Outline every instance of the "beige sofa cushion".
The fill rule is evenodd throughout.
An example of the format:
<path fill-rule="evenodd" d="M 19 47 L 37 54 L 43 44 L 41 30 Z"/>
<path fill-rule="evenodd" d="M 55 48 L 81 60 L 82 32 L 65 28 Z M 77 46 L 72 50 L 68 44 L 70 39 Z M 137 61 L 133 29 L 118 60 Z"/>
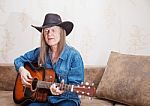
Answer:
<path fill-rule="evenodd" d="M 150 106 L 150 56 L 146 56 L 132 55 L 122 54 L 115 52 L 111 52 L 107 65 L 106 69 L 104 72 L 103 76 L 99 85 L 97 89 L 97 97 L 102 98 L 104 98 L 116 101 L 127 104 L 137 106 Z"/>
<path fill-rule="evenodd" d="M 81 106 L 113 106 L 113 102 L 107 100 L 94 98 L 91 100 L 87 97 L 83 97 L 85 98 L 81 98 Z"/>
<path fill-rule="evenodd" d="M 13 98 L 13 92 L 11 91 L 0 91 L 0 96 L 1 94 L 0 99 L 1 106 L 18 106 L 14 103 Z"/>

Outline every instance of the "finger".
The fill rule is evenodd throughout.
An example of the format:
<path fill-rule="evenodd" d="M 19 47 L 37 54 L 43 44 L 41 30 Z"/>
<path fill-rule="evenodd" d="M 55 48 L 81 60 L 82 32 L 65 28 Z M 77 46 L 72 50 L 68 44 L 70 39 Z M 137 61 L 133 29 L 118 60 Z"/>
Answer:
<path fill-rule="evenodd" d="M 28 72 L 27 74 L 30 79 L 32 79 L 32 77 L 30 73 Z"/>
<path fill-rule="evenodd" d="M 60 83 L 59 88 L 60 86 L 60 90 L 63 90 L 64 88 L 64 78 Z"/>
<path fill-rule="evenodd" d="M 54 84 L 52 84 L 50 88 L 51 93 L 54 94 L 55 94 L 56 90 L 56 85 Z"/>
<path fill-rule="evenodd" d="M 55 89 L 56 88 L 56 84 L 55 83 L 52 85 Z"/>
<path fill-rule="evenodd" d="M 51 92 L 53 95 L 57 95 L 56 89 L 54 87 L 53 89 L 52 87 Z"/>
<path fill-rule="evenodd" d="M 51 94 L 52 93 L 54 95 L 59 95 L 63 93 L 65 91 L 60 90 L 60 87 L 57 87 L 55 83 L 50 87 Z"/>
<path fill-rule="evenodd" d="M 23 78 L 22 80 L 22 84 L 25 85 L 32 85 Z"/>
<path fill-rule="evenodd" d="M 60 91 L 58 87 L 56 90 L 57 93 L 60 93 Z"/>
<path fill-rule="evenodd" d="M 27 76 L 23 76 L 23 77 L 26 81 L 30 81 L 32 80 L 27 77 Z"/>
<path fill-rule="evenodd" d="M 56 93 L 60 95 L 61 94 L 65 91 L 59 89 L 58 87 L 56 90 Z"/>
<path fill-rule="evenodd" d="M 65 92 L 62 90 L 58 93 L 61 94 Z"/>
<path fill-rule="evenodd" d="M 64 79 L 62 79 L 61 84 L 64 84 Z"/>
<path fill-rule="evenodd" d="M 22 85 L 25 85 L 25 80 L 23 78 L 21 79 Z"/>
<path fill-rule="evenodd" d="M 56 88 L 56 84 L 54 84 L 56 83 L 52 84 L 50 88 Z"/>
<path fill-rule="evenodd" d="M 31 85 L 29 82 L 32 80 L 28 79 L 29 78 L 25 75 L 23 75 L 22 78 L 24 81 L 26 85 Z"/>

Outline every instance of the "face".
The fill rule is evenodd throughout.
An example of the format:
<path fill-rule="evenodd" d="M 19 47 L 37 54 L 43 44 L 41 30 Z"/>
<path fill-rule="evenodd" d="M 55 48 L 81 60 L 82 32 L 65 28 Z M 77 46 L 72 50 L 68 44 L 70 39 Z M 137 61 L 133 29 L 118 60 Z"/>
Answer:
<path fill-rule="evenodd" d="M 54 26 L 52 27 L 51 27 L 43 29 L 44 37 L 46 42 L 50 47 L 54 46 L 58 46 L 56 45 L 58 44 L 60 40 L 61 28 L 58 26 Z"/>

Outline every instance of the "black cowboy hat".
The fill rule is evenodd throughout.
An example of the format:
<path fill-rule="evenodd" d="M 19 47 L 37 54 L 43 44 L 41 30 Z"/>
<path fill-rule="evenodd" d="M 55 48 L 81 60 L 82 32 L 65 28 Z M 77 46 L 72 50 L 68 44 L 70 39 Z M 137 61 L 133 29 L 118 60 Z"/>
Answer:
<path fill-rule="evenodd" d="M 42 26 L 40 27 L 35 26 L 31 25 L 31 26 L 35 28 L 40 32 L 42 32 L 42 29 L 45 28 L 55 26 L 59 26 L 63 28 L 66 32 L 66 36 L 67 35 L 72 31 L 73 27 L 74 26 L 72 22 L 68 21 L 66 21 L 62 22 L 61 17 L 57 14 L 49 13 L 45 15 L 45 18 Z"/>

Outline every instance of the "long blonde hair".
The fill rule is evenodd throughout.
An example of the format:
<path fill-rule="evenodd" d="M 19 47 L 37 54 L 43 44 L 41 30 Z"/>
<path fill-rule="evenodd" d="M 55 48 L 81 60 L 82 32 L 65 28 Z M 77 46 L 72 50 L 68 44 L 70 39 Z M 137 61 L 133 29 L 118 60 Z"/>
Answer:
<path fill-rule="evenodd" d="M 48 52 L 50 48 L 48 44 L 46 42 L 44 36 L 43 30 L 42 29 L 41 38 L 41 43 L 40 52 L 38 60 L 38 65 L 42 65 L 45 64 L 46 58 L 48 56 Z M 66 31 L 60 27 L 60 31 L 61 29 L 60 34 L 60 40 L 58 44 L 58 49 L 59 57 L 64 47 L 66 40 L 65 39 L 66 35 Z"/>

